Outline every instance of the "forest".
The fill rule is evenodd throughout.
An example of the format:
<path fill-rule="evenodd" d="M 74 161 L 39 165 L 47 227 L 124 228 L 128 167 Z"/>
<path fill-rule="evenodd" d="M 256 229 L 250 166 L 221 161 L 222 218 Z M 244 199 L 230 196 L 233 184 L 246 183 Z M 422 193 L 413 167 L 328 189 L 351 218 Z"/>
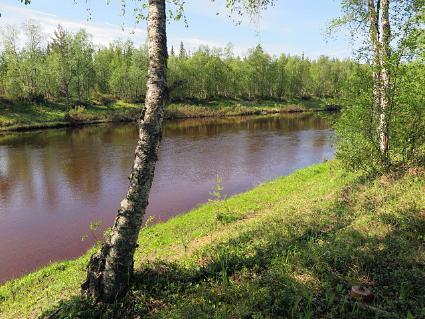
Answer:
<path fill-rule="evenodd" d="M 2 28 L 2 49 L 0 59 L 0 95 L 13 100 L 24 100 L 38 102 L 46 100 L 64 102 L 69 106 L 87 103 L 96 98 L 106 102 L 110 99 L 117 99 L 132 103 L 143 102 L 146 92 L 146 84 L 148 63 L 147 46 L 138 48 L 130 41 L 115 41 L 107 47 L 100 47 L 93 44 L 90 36 L 84 29 L 74 34 L 59 26 L 53 34 L 44 34 L 40 26 L 34 21 L 30 21 L 21 27 L 10 25 Z M 212 48 L 201 46 L 193 51 L 186 50 L 183 41 L 178 49 L 170 48 L 168 63 L 168 80 L 170 84 L 182 80 L 186 83 L 172 92 L 171 99 L 175 101 L 196 100 L 209 100 L 220 97 L 225 98 L 255 100 L 294 98 L 308 98 L 312 96 L 323 98 L 343 98 L 352 76 L 360 66 L 351 60 L 341 60 L 324 56 L 314 59 L 283 54 L 279 56 L 271 56 L 258 45 L 249 51 L 246 57 L 235 56 L 231 43 L 224 48 Z"/>

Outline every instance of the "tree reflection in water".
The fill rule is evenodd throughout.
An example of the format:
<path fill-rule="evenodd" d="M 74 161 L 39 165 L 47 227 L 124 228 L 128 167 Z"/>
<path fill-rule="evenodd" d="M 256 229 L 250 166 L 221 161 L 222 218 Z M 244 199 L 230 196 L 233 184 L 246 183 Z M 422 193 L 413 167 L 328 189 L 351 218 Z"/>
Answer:
<path fill-rule="evenodd" d="M 137 132 L 134 124 L 130 123 L 22 133 L 0 136 L 0 243 L 0 282 L 29 271 L 50 261 L 78 256 L 92 244 L 89 240 L 81 242 L 80 238 L 87 233 L 90 221 L 103 220 L 103 229 L 111 224 L 116 213 L 117 205 L 125 192 Z M 310 114 L 290 114 L 285 115 L 168 121 L 164 127 L 163 139 L 147 216 L 152 215 L 158 220 L 164 220 L 207 201 L 217 175 L 222 176 L 225 193 L 232 194 L 246 190 L 259 183 L 331 157 L 333 153 L 330 142 L 331 132 L 326 118 Z"/>

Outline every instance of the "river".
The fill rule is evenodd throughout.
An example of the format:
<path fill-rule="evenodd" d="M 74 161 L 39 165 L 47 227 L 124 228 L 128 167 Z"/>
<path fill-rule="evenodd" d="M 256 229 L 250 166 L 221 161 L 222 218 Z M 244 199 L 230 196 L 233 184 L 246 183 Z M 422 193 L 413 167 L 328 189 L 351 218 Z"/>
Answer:
<path fill-rule="evenodd" d="M 94 238 L 89 228 L 90 221 L 101 221 L 102 225 L 95 233 L 100 237 L 100 232 L 112 224 L 120 201 L 125 193 L 137 135 L 135 123 L 122 124 L 112 124 L 11 134 L 0 136 L 0 282 L 22 275 L 50 262 L 79 256 L 93 244 Z M 216 175 L 221 177 L 225 193 L 229 195 L 244 191 L 260 183 L 292 172 L 297 169 L 331 158 L 333 154 L 332 133 L 327 120 L 317 115 L 296 114 L 213 119 L 192 119 L 166 122 L 163 131 L 163 139 L 146 216 L 153 216 L 156 221 L 162 221 L 206 202 L 215 184 Z M 81 240 L 84 235 L 89 235 L 85 241 Z"/>

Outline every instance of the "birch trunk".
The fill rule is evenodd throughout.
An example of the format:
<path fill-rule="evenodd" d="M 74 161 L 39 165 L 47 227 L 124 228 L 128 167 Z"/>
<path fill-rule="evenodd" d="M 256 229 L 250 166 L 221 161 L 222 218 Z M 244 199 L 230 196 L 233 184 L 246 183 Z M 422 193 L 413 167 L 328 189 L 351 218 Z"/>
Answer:
<path fill-rule="evenodd" d="M 137 244 L 138 236 L 149 197 L 161 136 L 161 129 L 165 104 L 167 99 L 166 71 L 167 63 L 165 0 L 148 0 L 148 29 L 149 63 L 145 109 L 139 119 L 139 139 L 136 146 L 134 163 L 130 177 L 128 192 L 122 201 L 114 224 L 111 232 L 105 240 L 99 252 L 93 255 L 89 263 L 86 282 L 82 286 L 82 292 L 87 295 L 93 297 L 98 301 L 111 302 L 127 293 L 133 271 L 133 258 Z"/>
<path fill-rule="evenodd" d="M 377 125 L 378 142 L 382 160 L 384 166 L 387 166 L 389 161 L 388 155 L 389 145 L 389 125 L 388 121 L 389 103 L 389 78 L 388 65 L 390 57 L 390 39 L 389 0 L 377 0 L 376 5 L 374 0 L 368 0 L 368 7 L 370 27 L 370 36 L 373 52 L 373 89 L 374 99 L 373 116 Z"/>
<path fill-rule="evenodd" d="M 389 0 L 382 0 L 381 30 L 381 78 L 380 111 L 380 118 L 378 130 L 379 134 L 379 142 L 381 154 L 385 165 L 389 164 L 388 163 L 389 137 L 389 125 L 388 121 L 389 103 L 389 80 L 388 65 L 390 57 L 390 34 L 391 34 L 389 18 Z"/>
<path fill-rule="evenodd" d="M 370 37 L 372 46 L 373 54 L 373 85 L 374 105 L 373 116 L 376 117 L 376 111 L 380 105 L 381 84 L 380 75 L 380 56 L 379 33 L 379 16 L 380 0 L 378 0 L 377 7 L 374 0 L 368 0 L 368 8 L 370 27 Z"/>

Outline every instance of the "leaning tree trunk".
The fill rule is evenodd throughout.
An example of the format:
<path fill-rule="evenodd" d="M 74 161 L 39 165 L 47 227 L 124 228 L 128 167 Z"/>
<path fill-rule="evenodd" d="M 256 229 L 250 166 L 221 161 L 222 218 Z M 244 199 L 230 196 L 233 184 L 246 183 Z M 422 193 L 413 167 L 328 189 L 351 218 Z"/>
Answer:
<path fill-rule="evenodd" d="M 128 289 L 133 271 L 133 258 L 137 244 L 138 236 L 149 197 L 161 136 L 161 129 L 165 104 L 167 99 L 166 71 L 167 65 L 166 26 L 165 0 L 148 0 L 148 43 L 149 63 L 145 109 L 139 120 L 139 138 L 135 152 L 135 157 L 130 179 L 127 195 L 122 201 L 114 224 L 110 233 L 103 244 L 100 251 L 92 256 L 88 268 L 86 281 L 82 286 L 83 293 L 100 301 L 110 302 L 124 295 Z"/>

